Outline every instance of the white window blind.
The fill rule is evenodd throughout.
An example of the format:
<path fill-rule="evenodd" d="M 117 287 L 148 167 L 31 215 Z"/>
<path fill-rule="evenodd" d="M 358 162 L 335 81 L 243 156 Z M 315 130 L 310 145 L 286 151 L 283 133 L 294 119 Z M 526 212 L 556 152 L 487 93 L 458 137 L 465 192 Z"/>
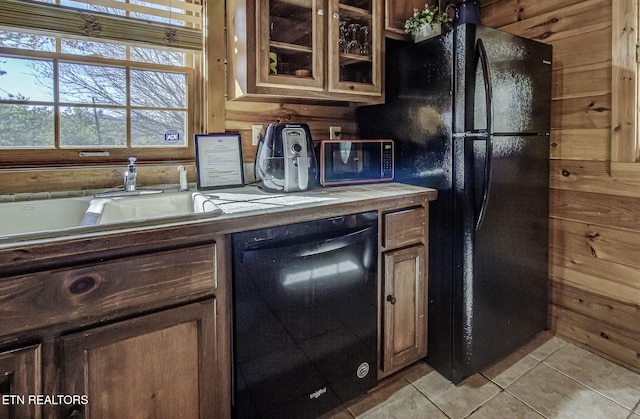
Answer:
<path fill-rule="evenodd" d="M 86 37 L 130 43 L 168 47 L 178 49 L 201 51 L 203 47 L 202 0 L 149 0 L 145 1 L 135 0 L 120 1 L 116 0 L 56 0 L 57 4 L 51 1 L 7 0 L 0 0 L 0 27 L 35 31 L 39 33 L 47 32 L 58 35 Z"/>

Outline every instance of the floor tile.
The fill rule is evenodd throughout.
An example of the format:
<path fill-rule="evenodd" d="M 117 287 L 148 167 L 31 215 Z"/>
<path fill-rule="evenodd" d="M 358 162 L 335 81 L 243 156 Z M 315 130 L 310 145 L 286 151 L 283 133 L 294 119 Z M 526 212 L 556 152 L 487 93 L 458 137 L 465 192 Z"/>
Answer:
<path fill-rule="evenodd" d="M 557 350 L 567 344 L 566 341 L 553 335 L 551 331 L 543 331 L 534 337 L 534 339 L 523 347 L 518 349 L 518 351 L 526 353 L 538 360 L 543 360 Z"/>
<path fill-rule="evenodd" d="M 419 362 L 381 382 L 378 388 L 348 405 L 326 415 L 322 419 L 384 419 L 391 418 L 424 419 L 439 418 L 500 419 L 505 418 L 540 419 L 544 418 L 553 419 L 640 419 L 640 375 L 621 367 L 547 332 L 543 332 L 522 348 L 456 386 L 443 377 L 424 362 Z"/>
<path fill-rule="evenodd" d="M 410 383 L 401 376 L 397 376 L 390 379 L 386 379 L 383 383 L 365 396 L 358 399 L 351 403 L 347 407 L 354 417 L 373 409 L 382 404 L 387 402 L 394 397 L 394 395 L 404 388 L 408 387 L 412 387 Z"/>
<path fill-rule="evenodd" d="M 344 407 L 341 407 L 321 416 L 317 419 L 354 419 L 354 416 L 350 413 L 348 409 Z"/>
<path fill-rule="evenodd" d="M 367 410 L 360 413 L 356 413 L 363 405 L 348 408 L 357 419 L 393 419 L 420 418 L 447 419 L 447 416 L 443 413 L 421 393 L 408 382 L 404 381 L 405 385 L 401 385 L 401 381 L 394 384 L 401 387 L 391 394 L 378 404 L 373 406 Z"/>
<path fill-rule="evenodd" d="M 521 419 L 545 419 L 543 416 L 509 393 L 503 391 L 491 399 L 468 417 L 470 419 L 494 419 L 498 418 Z"/>
<path fill-rule="evenodd" d="M 489 379 L 502 388 L 505 388 L 518 378 L 536 366 L 540 361 L 523 352 L 517 351 L 512 354 L 497 362 L 482 371 L 482 375 Z"/>
<path fill-rule="evenodd" d="M 575 380 L 632 410 L 640 399 L 640 375 L 596 355 L 575 345 L 566 345 L 547 358 L 544 363 L 569 376 Z"/>
<path fill-rule="evenodd" d="M 500 392 L 501 390 L 498 386 L 479 374 L 476 374 L 468 378 L 458 385 L 453 384 L 435 371 L 433 371 L 414 381 L 413 384 L 418 389 L 450 418 L 463 418 Z"/>
<path fill-rule="evenodd" d="M 598 419 L 602 418 L 613 419 L 626 419 L 631 412 L 620 405 L 597 393 L 545 364 L 541 363 L 506 388 L 508 392 L 548 418 L 561 419 Z"/>

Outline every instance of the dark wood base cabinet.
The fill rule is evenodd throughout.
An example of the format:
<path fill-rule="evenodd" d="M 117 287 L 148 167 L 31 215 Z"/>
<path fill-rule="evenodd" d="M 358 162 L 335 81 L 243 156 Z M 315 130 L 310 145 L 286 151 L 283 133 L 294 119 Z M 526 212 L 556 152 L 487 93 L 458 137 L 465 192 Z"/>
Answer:
<path fill-rule="evenodd" d="M 41 359 L 41 345 L 34 345 L 0 353 L 0 396 L 3 400 L 0 404 L 0 418 L 29 418 L 40 419 L 42 415 L 42 407 L 28 401 L 28 395 L 42 394 Z"/>
<path fill-rule="evenodd" d="M 219 319 L 225 316 L 226 291 L 215 276 L 224 270 L 226 262 L 217 260 L 225 251 L 218 251 L 218 244 L 210 242 L 171 250 L 153 251 L 85 264 L 31 272 L 0 280 L 3 320 L 0 325 L 0 418 L 20 419 L 99 418 L 157 418 L 212 419 L 228 416 L 230 402 L 224 393 L 229 375 L 227 363 L 219 357 L 226 350 L 217 333 L 228 335 L 228 327 L 219 327 Z"/>
<path fill-rule="evenodd" d="M 382 349 L 379 377 L 384 377 L 425 357 L 427 353 L 427 279 L 428 207 L 417 207 L 386 214 L 383 219 L 382 254 L 382 299 L 381 303 Z"/>
<path fill-rule="evenodd" d="M 65 414 L 74 410 L 83 413 L 85 418 L 170 418 L 193 419 L 213 417 L 216 369 L 215 338 L 215 298 L 171 309 L 79 333 L 61 337 L 64 356 L 64 395 L 86 395 L 87 404 L 67 407 Z"/>

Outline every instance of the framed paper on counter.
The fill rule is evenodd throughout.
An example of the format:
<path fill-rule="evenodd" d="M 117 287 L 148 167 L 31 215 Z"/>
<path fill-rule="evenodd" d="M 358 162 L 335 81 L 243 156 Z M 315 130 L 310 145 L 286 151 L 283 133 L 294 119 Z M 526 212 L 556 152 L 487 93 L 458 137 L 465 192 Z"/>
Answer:
<path fill-rule="evenodd" d="M 210 134 L 195 134 L 195 144 L 197 183 L 197 189 L 202 190 L 229 187 L 237 187 L 244 186 L 244 179 L 241 140 L 240 134 L 220 133 L 214 133 Z"/>

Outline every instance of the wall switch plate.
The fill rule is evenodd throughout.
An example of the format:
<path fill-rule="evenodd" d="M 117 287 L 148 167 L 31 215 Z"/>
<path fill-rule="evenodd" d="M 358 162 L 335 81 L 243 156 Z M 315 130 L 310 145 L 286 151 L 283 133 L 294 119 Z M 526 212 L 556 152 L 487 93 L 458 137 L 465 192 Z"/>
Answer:
<path fill-rule="evenodd" d="M 258 145 L 261 136 L 263 125 L 259 124 L 253 124 L 252 127 L 252 145 Z"/>
<path fill-rule="evenodd" d="M 330 140 L 338 140 L 342 139 L 342 132 L 341 127 L 330 126 Z"/>

